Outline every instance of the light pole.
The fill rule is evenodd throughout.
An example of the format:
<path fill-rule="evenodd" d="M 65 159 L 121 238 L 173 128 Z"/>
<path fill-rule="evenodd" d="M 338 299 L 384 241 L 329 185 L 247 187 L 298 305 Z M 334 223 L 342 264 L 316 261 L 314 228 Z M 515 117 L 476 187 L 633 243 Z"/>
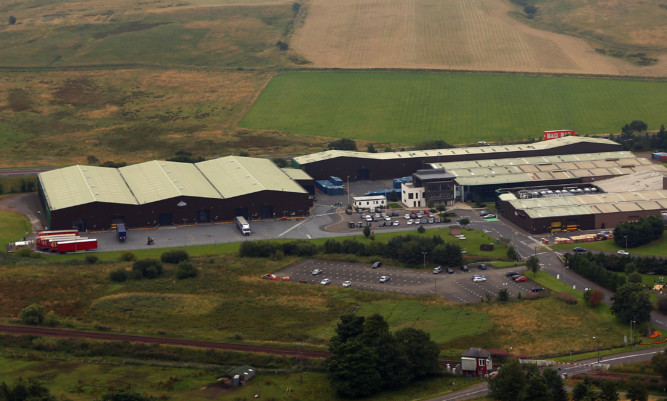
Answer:
<path fill-rule="evenodd" d="M 349 174 L 347 177 L 347 182 L 348 198 L 347 205 L 349 208 L 350 204 L 350 192 L 351 192 L 350 188 L 349 179 Z"/>
<path fill-rule="evenodd" d="M 597 340 L 597 351 L 598 365 L 600 362 L 600 346 L 599 348 L 600 340 L 595 336 L 593 336 L 593 339 Z"/>
<path fill-rule="evenodd" d="M 627 252 L 628 245 L 627 240 L 627 236 L 628 235 L 624 236 L 625 240 L 625 249 Z"/>
<path fill-rule="evenodd" d="M 425 259 L 428 252 L 426 251 L 422 251 L 423 259 L 423 263 L 425 269 Z"/>
<path fill-rule="evenodd" d="M 637 323 L 633 320 L 629 323 L 631 323 L 631 328 L 630 343 L 633 344 L 634 342 L 634 324 Z"/>

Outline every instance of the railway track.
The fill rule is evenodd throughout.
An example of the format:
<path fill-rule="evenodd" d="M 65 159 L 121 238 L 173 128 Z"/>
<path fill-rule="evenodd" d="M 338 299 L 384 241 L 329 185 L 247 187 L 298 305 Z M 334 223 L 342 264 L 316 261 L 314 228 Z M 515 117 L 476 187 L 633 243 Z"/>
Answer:
<path fill-rule="evenodd" d="M 256 345 L 230 343 L 211 341 L 148 336 L 87 331 L 29 326 L 13 325 L 0 325 L 0 332 L 15 335 L 29 335 L 53 337 L 73 338 L 77 338 L 107 341 L 122 341 L 190 347 L 246 352 L 271 354 L 284 356 L 310 358 L 325 358 L 329 355 L 329 351 Z"/>

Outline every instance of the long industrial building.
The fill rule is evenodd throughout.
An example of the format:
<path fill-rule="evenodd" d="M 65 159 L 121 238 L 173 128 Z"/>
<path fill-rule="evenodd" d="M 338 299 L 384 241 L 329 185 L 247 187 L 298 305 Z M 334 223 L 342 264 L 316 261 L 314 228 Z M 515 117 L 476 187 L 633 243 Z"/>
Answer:
<path fill-rule="evenodd" d="M 201 223 L 231 220 L 237 215 L 252 219 L 266 219 L 287 216 L 307 214 L 312 204 L 312 197 L 287 173 L 267 159 L 229 156 L 193 164 L 164 161 L 152 161 L 115 169 L 102 167 L 77 165 L 45 172 L 39 174 L 39 192 L 46 215 L 48 227 L 53 229 L 74 228 L 85 230 L 108 228 L 113 224 L 122 222 L 131 227 L 142 227 Z M 299 172 L 298 177 L 307 182 L 309 177 Z"/>
<path fill-rule="evenodd" d="M 372 153 L 352 151 L 331 150 L 308 155 L 298 156 L 293 159 L 293 167 L 302 169 L 316 180 L 327 179 L 332 176 L 353 180 L 377 180 L 408 176 L 418 170 L 427 168 L 432 163 L 472 161 L 507 158 L 560 155 L 622 151 L 622 145 L 607 139 L 575 136 L 570 136 L 562 138 L 528 144 L 487 146 L 430 150 Z"/>

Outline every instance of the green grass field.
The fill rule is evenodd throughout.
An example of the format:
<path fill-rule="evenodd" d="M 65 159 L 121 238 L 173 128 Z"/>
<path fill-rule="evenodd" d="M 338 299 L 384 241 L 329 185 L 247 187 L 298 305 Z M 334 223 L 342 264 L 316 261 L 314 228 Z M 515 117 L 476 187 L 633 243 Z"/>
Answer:
<path fill-rule="evenodd" d="M 652 256 L 667 257 L 667 236 L 663 235 L 661 239 L 657 240 L 645 245 L 628 249 L 628 252 L 632 255 Z M 581 246 L 589 250 L 595 250 L 612 252 L 616 252 L 625 247 L 620 247 L 612 240 L 605 241 L 599 241 L 582 244 L 580 243 L 570 244 L 552 245 L 551 248 L 556 249 L 571 249 L 578 246 Z"/>
<path fill-rule="evenodd" d="M 4 246 L 9 243 L 21 240 L 25 236 L 25 232 L 30 232 L 31 230 L 29 220 L 21 215 L 9 212 L 0 212 L 0 248 L 1 246 L 0 252 L 4 252 Z"/>
<path fill-rule="evenodd" d="M 501 142 L 541 137 L 544 130 L 567 128 L 576 130 L 581 134 L 618 133 L 623 125 L 633 120 L 644 120 L 652 130 L 664 123 L 664 105 L 667 101 L 667 82 L 499 75 L 435 73 L 344 72 L 323 72 L 319 73 L 291 73 L 278 76 L 272 80 L 240 123 L 242 127 L 254 129 L 270 129 L 306 135 L 322 136 L 411 145 L 426 140 L 441 139 L 453 144 L 467 144 L 481 140 Z"/>

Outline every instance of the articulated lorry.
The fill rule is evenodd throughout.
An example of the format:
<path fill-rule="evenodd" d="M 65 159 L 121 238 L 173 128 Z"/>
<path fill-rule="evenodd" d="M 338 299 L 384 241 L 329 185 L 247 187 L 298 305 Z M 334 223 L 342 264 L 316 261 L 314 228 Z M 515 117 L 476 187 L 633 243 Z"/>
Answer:
<path fill-rule="evenodd" d="M 238 216 L 235 218 L 235 222 L 237 227 L 245 237 L 250 235 L 250 226 L 246 219 L 242 216 Z"/>

